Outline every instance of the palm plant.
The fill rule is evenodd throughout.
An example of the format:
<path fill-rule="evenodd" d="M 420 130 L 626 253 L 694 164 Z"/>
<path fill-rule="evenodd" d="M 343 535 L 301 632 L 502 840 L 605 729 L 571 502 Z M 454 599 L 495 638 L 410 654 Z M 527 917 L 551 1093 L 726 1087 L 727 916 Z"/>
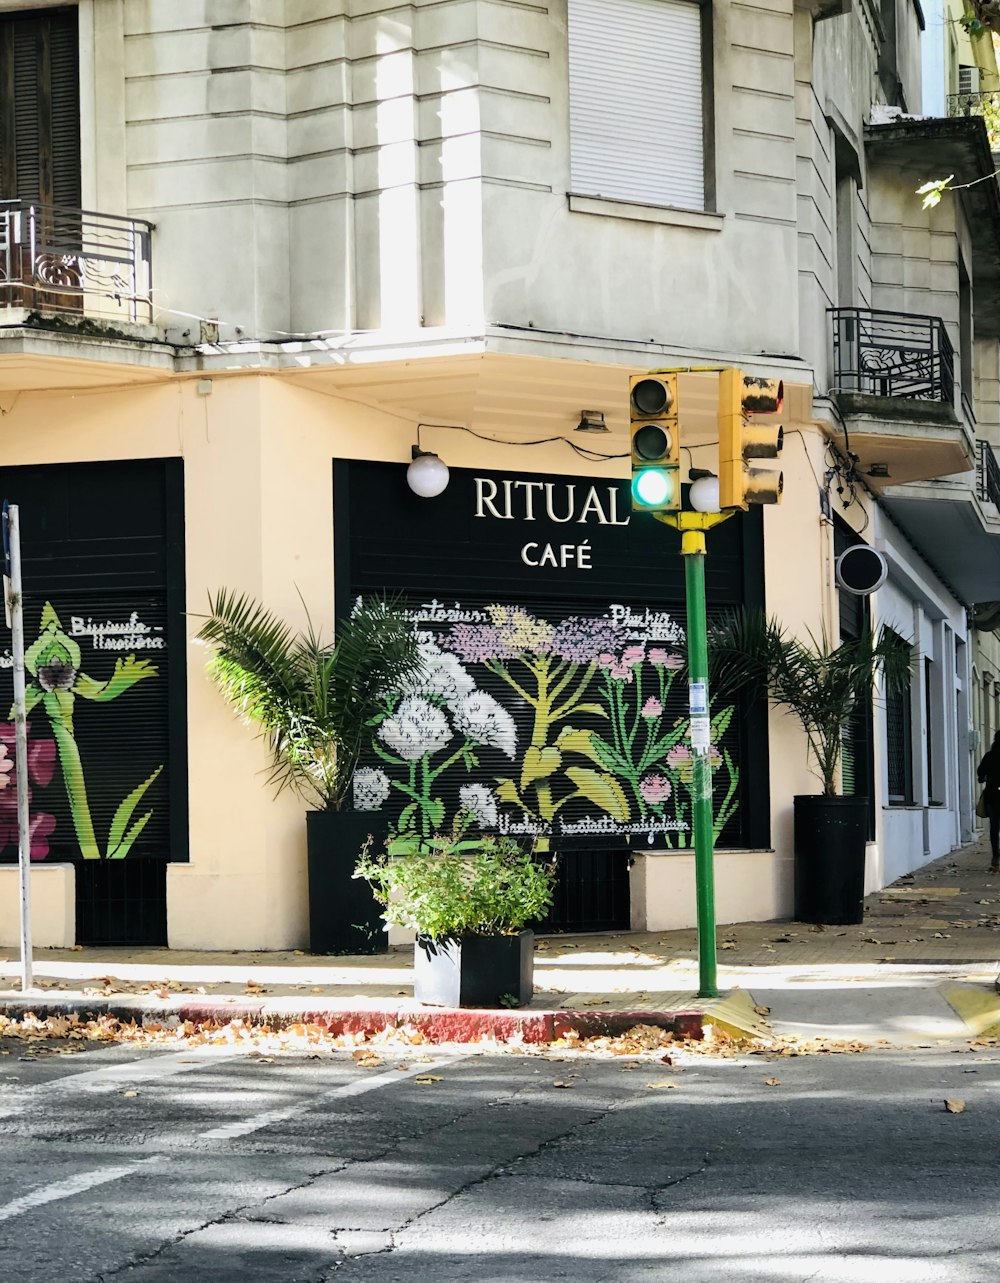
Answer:
<path fill-rule="evenodd" d="M 861 636 L 833 645 L 825 628 L 818 639 L 808 632 L 808 643 L 788 636 L 778 622 L 759 611 L 748 610 L 733 614 L 709 631 L 710 681 L 714 690 L 731 693 L 744 689 L 767 694 L 776 705 L 797 716 L 803 727 L 825 796 L 836 796 L 838 769 L 842 755 L 845 732 L 855 711 L 873 694 L 880 674 L 889 693 L 902 688 L 909 678 L 912 660 L 910 645 L 890 629 L 865 630 Z"/>
<path fill-rule="evenodd" d="M 380 598 L 359 601 L 351 615 L 339 624 L 335 643 L 324 642 L 307 615 L 306 631 L 298 633 L 252 598 L 223 589 L 208 600 L 210 613 L 197 637 L 215 648 L 208 670 L 222 693 L 268 742 L 273 760 L 269 780 L 279 791 L 288 787 L 321 810 L 340 811 L 348 798 L 359 759 L 370 737 L 372 723 L 387 692 L 418 677 L 421 662 L 417 639 L 397 601 Z"/>

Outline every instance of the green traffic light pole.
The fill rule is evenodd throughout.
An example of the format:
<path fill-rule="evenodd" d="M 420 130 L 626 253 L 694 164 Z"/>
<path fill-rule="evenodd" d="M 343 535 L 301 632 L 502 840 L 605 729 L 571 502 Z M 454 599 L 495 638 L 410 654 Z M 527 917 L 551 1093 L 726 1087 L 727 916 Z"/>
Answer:
<path fill-rule="evenodd" d="M 708 693 L 708 665 L 705 579 L 706 531 L 730 517 L 730 513 L 683 512 L 655 513 L 657 519 L 680 530 L 682 535 L 681 551 L 685 564 L 685 575 L 689 688 L 690 734 L 693 765 L 692 794 L 692 821 L 695 855 L 696 895 L 699 965 L 699 996 L 705 998 L 718 997 L 713 832 L 710 719 Z"/>

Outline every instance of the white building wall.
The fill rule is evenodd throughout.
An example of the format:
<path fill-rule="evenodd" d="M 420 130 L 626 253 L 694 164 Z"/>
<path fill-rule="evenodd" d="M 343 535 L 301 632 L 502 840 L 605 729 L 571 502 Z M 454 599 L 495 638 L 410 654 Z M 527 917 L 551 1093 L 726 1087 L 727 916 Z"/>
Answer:
<path fill-rule="evenodd" d="M 919 557 L 892 523 L 876 512 L 873 545 L 885 554 L 890 570 L 888 583 L 874 596 L 873 608 L 874 623 L 885 624 L 913 642 L 914 659 L 911 698 L 913 805 L 887 805 L 885 714 L 876 717 L 876 774 L 881 799 L 877 886 L 886 884 L 957 847 L 969 831 L 969 796 L 967 750 L 967 717 L 959 693 L 969 679 L 968 671 L 956 675 L 956 641 L 967 665 L 970 650 L 965 608 Z M 925 684 L 927 659 L 933 664 L 929 702 Z M 930 790 L 926 765 L 929 744 L 933 769 Z"/>

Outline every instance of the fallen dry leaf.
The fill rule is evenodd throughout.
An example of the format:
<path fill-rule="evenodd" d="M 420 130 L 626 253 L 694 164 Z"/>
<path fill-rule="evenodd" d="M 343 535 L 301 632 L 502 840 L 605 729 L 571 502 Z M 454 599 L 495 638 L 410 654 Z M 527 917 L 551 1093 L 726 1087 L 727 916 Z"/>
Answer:
<path fill-rule="evenodd" d="M 571 1088 L 575 1086 L 573 1082 L 566 1080 L 554 1080 L 552 1086 L 558 1088 Z"/>
<path fill-rule="evenodd" d="M 725 941 L 727 942 L 723 942 L 719 945 L 719 949 L 724 950 L 731 950 L 736 948 L 737 946 L 735 942 Z"/>
<path fill-rule="evenodd" d="M 676 1083 L 668 1081 L 661 1081 L 657 1082 L 648 1082 L 644 1085 L 649 1089 L 676 1089 L 678 1085 Z"/>
<path fill-rule="evenodd" d="M 123 1092 L 122 1094 L 124 1098 L 134 1098 L 139 1096 L 139 1091 L 132 1089 Z"/>
<path fill-rule="evenodd" d="M 958 1114 L 964 1112 L 966 1106 L 964 1100 L 960 1099 L 946 1099 L 944 1102 L 944 1107 L 947 1112 L 954 1114 Z"/>
<path fill-rule="evenodd" d="M 443 1077 L 434 1075 L 419 1075 L 414 1078 L 414 1082 L 420 1084 L 429 1084 L 441 1081 Z"/>
<path fill-rule="evenodd" d="M 770 1006 L 760 1005 L 754 1005 L 754 1012 L 759 1015 L 766 1015 L 770 1014 L 771 1010 Z"/>
<path fill-rule="evenodd" d="M 777 1078 L 769 1078 L 764 1080 L 765 1085 L 772 1086 L 776 1086 L 781 1084 L 781 1080 Z"/>

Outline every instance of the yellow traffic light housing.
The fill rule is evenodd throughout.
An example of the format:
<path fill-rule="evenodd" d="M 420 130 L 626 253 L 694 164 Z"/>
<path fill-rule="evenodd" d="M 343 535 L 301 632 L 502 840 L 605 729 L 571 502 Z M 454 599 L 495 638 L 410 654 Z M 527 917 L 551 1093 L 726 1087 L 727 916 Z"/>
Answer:
<path fill-rule="evenodd" d="M 719 437 L 719 492 L 721 509 L 740 508 L 746 510 L 751 503 L 764 504 L 780 502 L 783 488 L 783 475 L 779 470 L 750 468 L 747 459 L 776 459 L 783 447 L 783 428 L 777 424 L 754 424 L 747 421 L 754 415 L 773 415 L 780 412 L 783 400 L 783 384 L 781 380 L 760 378 L 746 375 L 739 368 L 720 371 L 718 415 Z"/>
<path fill-rule="evenodd" d="M 637 375 L 630 378 L 630 416 L 632 477 L 631 506 L 634 511 L 660 512 L 677 511 L 681 506 L 679 412 L 676 374 L 655 375 Z"/>

